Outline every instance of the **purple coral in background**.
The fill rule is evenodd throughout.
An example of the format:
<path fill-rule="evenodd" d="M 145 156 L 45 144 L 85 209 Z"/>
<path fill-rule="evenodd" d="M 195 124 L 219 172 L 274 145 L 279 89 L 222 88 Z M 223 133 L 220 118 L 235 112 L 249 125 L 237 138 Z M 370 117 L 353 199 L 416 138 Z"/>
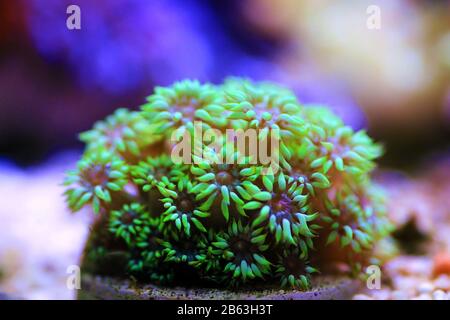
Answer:
<path fill-rule="evenodd" d="M 7 137 L 19 130 L 26 141 L 35 141 L 36 147 L 43 150 L 40 155 L 33 154 L 37 159 L 59 148 L 75 147 L 75 133 L 86 130 L 94 120 L 104 117 L 115 109 L 141 103 L 140 97 L 151 87 L 170 84 L 181 78 L 195 78 L 205 82 L 220 83 L 231 74 L 246 78 L 278 82 L 294 89 L 303 103 L 326 102 L 353 128 L 361 128 L 360 111 L 350 104 L 341 103 L 339 88 L 336 95 L 328 95 L 329 86 L 321 81 L 310 81 L 306 87 L 301 79 L 310 76 L 308 70 L 292 73 L 291 68 L 284 66 L 286 43 L 279 39 L 268 39 L 251 28 L 239 14 L 241 4 L 233 1 L 223 3 L 194 0 L 113 0 L 109 1 L 67 0 L 31 0 L 7 3 L 17 12 L 22 12 L 28 39 L 21 45 L 27 49 L 13 59 L 16 63 L 8 62 L 1 66 L 3 86 L 11 88 L 0 93 L 1 100 L 9 102 L 1 107 L 7 111 L 0 121 L 0 149 L 10 150 Z M 66 26 L 66 7 L 71 4 L 77 4 L 81 10 L 81 30 L 68 30 Z M 335 108 L 345 104 L 344 113 Z M 42 121 L 35 121 L 38 113 Z M 288 81 L 283 80 L 289 76 L 293 78 Z"/>
<path fill-rule="evenodd" d="M 68 64 L 71 71 L 75 73 L 80 83 L 86 87 L 100 87 L 112 93 L 120 93 L 134 88 L 144 81 L 153 80 L 164 83 L 176 78 L 188 75 L 203 79 L 207 77 L 211 67 L 211 52 L 201 32 L 202 13 L 188 1 L 155 1 L 133 0 L 95 1 L 79 0 L 76 4 L 81 8 L 81 30 L 67 30 L 66 25 L 66 8 L 74 1 L 32 0 L 30 4 L 29 27 L 32 38 L 39 52 L 50 61 L 56 61 Z"/>
<path fill-rule="evenodd" d="M 121 95 L 154 85 L 165 85 L 184 77 L 219 83 L 230 74 L 260 80 L 278 81 L 292 87 L 303 103 L 326 103 L 348 124 L 357 130 L 365 126 L 365 119 L 360 109 L 338 84 L 318 76 L 309 67 L 295 75 L 282 65 L 283 55 L 281 43 L 267 43 L 268 40 L 254 34 L 244 26 L 237 29 L 235 20 L 240 18 L 229 19 L 239 7 L 235 4 L 219 5 L 193 0 L 131 0 L 95 1 L 79 0 L 75 3 L 81 8 L 81 30 L 67 30 L 66 25 L 66 7 L 73 3 L 68 0 L 31 0 L 29 8 L 28 25 L 33 43 L 40 54 L 50 63 L 59 63 L 67 67 L 85 89 L 102 89 L 110 94 Z"/>
<path fill-rule="evenodd" d="M 363 112 L 350 95 L 345 94 L 345 92 L 335 87 L 330 86 L 325 88 L 312 84 L 304 83 L 297 88 L 296 92 L 302 102 L 306 104 L 316 105 L 317 104 L 327 104 L 331 110 L 332 110 L 343 119 L 344 123 L 352 127 L 353 129 L 358 130 L 367 126 L 366 118 Z"/>
<path fill-rule="evenodd" d="M 350 126 L 355 130 L 359 130 L 367 127 L 367 120 L 363 111 L 344 84 L 332 78 L 322 75 L 310 66 L 305 66 L 297 73 L 292 74 L 287 77 L 286 74 L 280 81 L 289 86 L 296 94 L 301 103 L 312 106 L 320 104 L 325 104 L 339 116 L 341 117 L 344 123 Z"/>
<path fill-rule="evenodd" d="M 231 73 L 239 75 L 260 78 L 266 77 L 271 71 L 270 63 L 266 63 L 267 57 L 255 57 L 234 41 L 211 8 L 206 3 L 190 0 L 131 0 L 97 1 L 79 0 L 75 3 L 68 0 L 30 0 L 28 25 L 32 40 L 40 54 L 50 62 L 66 64 L 70 71 L 75 73 L 80 84 L 87 88 L 101 88 L 110 93 L 117 94 L 152 84 L 168 84 L 179 78 L 188 77 L 218 82 Z M 71 4 L 77 4 L 81 10 L 81 30 L 67 30 L 66 25 L 66 8 Z"/>

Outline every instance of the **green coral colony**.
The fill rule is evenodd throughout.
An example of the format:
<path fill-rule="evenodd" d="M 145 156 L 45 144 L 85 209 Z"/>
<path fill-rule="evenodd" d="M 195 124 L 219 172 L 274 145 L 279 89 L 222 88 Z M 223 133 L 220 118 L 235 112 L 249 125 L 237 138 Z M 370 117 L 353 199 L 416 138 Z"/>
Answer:
<path fill-rule="evenodd" d="M 79 136 L 88 146 L 76 169 L 68 173 L 65 181 L 67 202 L 74 212 L 88 205 L 95 212 L 94 219 L 83 262 L 85 269 L 97 274 L 132 277 L 140 281 L 164 285 L 233 286 L 273 284 L 305 290 L 310 287 L 311 277 L 318 273 L 339 272 L 358 274 L 364 266 L 375 262 L 375 243 L 388 234 L 390 226 L 386 218 L 383 196 L 369 178 L 375 166 L 374 161 L 381 153 L 381 148 L 370 139 L 364 131 L 355 132 L 324 106 L 303 106 L 291 91 L 271 83 L 256 83 L 246 79 L 230 78 L 223 85 L 202 84 L 197 81 L 185 80 L 168 87 L 157 87 L 138 112 L 120 109 Z M 256 129 L 258 142 L 266 138 L 271 130 L 279 132 L 279 144 L 270 147 L 280 155 L 277 171 L 244 155 L 241 162 L 225 163 L 196 159 L 189 164 L 172 161 L 173 135 L 192 134 L 197 121 L 206 129 L 228 130 Z M 224 148 L 212 148 L 203 139 L 201 147 L 213 156 L 223 152 Z M 196 157 L 192 151 L 188 157 Z"/>

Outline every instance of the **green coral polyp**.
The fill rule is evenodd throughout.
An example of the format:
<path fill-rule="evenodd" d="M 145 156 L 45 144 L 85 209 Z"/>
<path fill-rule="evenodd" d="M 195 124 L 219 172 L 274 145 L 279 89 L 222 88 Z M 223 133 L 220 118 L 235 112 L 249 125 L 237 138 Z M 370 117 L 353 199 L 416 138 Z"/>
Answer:
<path fill-rule="evenodd" d="M 158 133 L 163 133 L 169 136 L 175 131 L 183 132 L 187 130 L 193 131 L 193 121 L 203 121 L 211 126 L 226 125 L 226 120 L 221 116 L 225 110 L 222 104 L 222 97 L 213 85 L 209 84 L 202 85 L 197 81 L 185 80 L 187 81 L 177 82 L 171 87 L 156 87 L 155 92 L 152 96 L 148 97 L 148 103 L 143 106 L 143 115 L 150 121 L 155 123 Z"/>
<path fill-rule="evenodd" d="M 144 206 L 138 203 L 132 203 L 129 205 L 125 204 L 121 210 L 115 210 L 111 211 L 109 230 L 117 236 L 123 238 L 127 244 L 131 243 L 133 238 L 137 237 L 138 234 L 144 234 L 150 232 L 149 227 L 147 225 L 150 221 L 150 217 L 146 210 Z"/>
<path fill-rule="evenodd" d="M 251 197 L 247 190 L 254 185 L 250 182 L 255 180 L 258 175 L 259 170 L 255 167 L 250 167 L 245 164 L 210 164 L 207 162 L 203 161 L 196 165 L 191 166 L 191 171 L 194 181 L 197 183 L 193 189 L 196 194 L 196 200 L 204 200 L 202 207 L 207 210 L 210 209 L 216 199 L 220 199 L 220 207 L 224 218 L 228 221 L 230 214 L 230 209 L 235 208 L 238 213 L 245 216 L 244 207 L 245 204 L 244 199 L 249 200 Z"/>
<path fill-rule="evenodd" d="M 294 249 L 296 250 L 284 250 L 283 253 L 278 256 L 278 260 L 275 268 L 276 272 L 280 278 L 281 286 L 284 287 L 300 288 L 305 290 L 310 288 L 310 281 L 311 275 L 318 272 L 318 270 L 310 266 L 308 261 L 304 258 L 302 250 Z"/>
<path fill-rule="evenodd" d="M 242 221 L 232 221 L 229 226 L 226 232 L 219 232 L 213 245 L 217 248 L 219 253 L 225 261 L 229 261 L 225 266 L 223 270 L 225 273 L 229 273 L 233 280 L 232 283 L 246 282 L 248 280 L 259 278 L 263 279 L 265 274 L 270 272 L 271 263 L 264 257 L 264 253 L 269 247 L 266 243 L 267 235 L 263 232 L 263 228 L 254 229 L 248 225 L 242 226 Z"/>
<path fill-rule="evenodd" d="M 154 133 L 157 127 L 149 126 L 148 124 L 139 112 L 131 111 L 122 108 L 117 110 L 103 121 L 97 122 L 92 130 L 80 134 L 80 140 L 86 143 L 89 148 L 104 148 L 107 150 L 119 153 L 123 156 L 129 152 L 134 156 L 139 156 L 141 147 L 149 143 L 157 137 Z"/>
<path fill-rule="evenodd" d="M 87 153 L 85 157 L 78 162 L 77 170 L 68 172 L 64 184 L 70 187 L 65 192 L 69 206 L 73 211 L 77 211 L 87 204 L 91 204 L 95 213 L 99 212 L 102 205 L 104 206 L 112 201 L 111 192 L 116 192 L 121 191 L 128 182 L 128 166 L 123 159 L 99 147 L 95 152 Z"/>
<path fill-rule="evenodd" d="M 172 185 L 172 183 L 169 179 L 173 177 L 172 171 L 176 169 L 173 164 L 168 155 L 160 155 L 162 156 L 150 157 L 143 161 L 139 162 L 138 165 L 132 167 L 131 172 L 132 178 L 134 182 L 141 187 L 142 191 L 147 192 L 154 187 L 159 186 L 166 186 L 168 187 Z"/>
<path fill-rule="evenodd" d="M 138 112 L 121 109 L 80 136 L 86 144 L 86 150 L 76 169 L 68 173 L 65 182 L 67 203 L 74 212 L 88 206 L 98 215 L 92 232 L 99 235 L 90 237 L 84 258 L 87 265 L 95 265 L 97 260 L 106 256 L 123 256 L 127 262 L 108 266 L 117 268 L 115 274 L 132 275 L 140 281 L 169 285 L 205 284 L 218 286 L 273 285 L 308 290 L 312 277 L 336 262 L 348 265 L 351 270 L 357 270 L 374 259 L 376 243 L 390 233 L 390 225 L 386 217 L 383 194 L 371 183 L 371 173 L 382 150 L 364 131 L 355 132 L 324 106 L 301 104 L 293 93 L 287 89 L 270 83 L 256 83 L 245 79 L 231 78 L 221 85 L 205 84 L 190 80 L 180 81 L 169 87 L 157 87 Z M 246 141 L 247 151 L 234 150 L 230 162 L 223 162 L 229 143 L 235 143 L 237 138 L 222 138 L 217 141 L 201 140 L 200 145 L 190 148 L 189 163 L 180 163 L 172 158 L 174 143 L 171 138 L 193 133 L 199 121 L 202 127 L 224 133 L 229 130 L 257 130 L 256 141 Z M 269 143 L 271 154 L 279 154 L 278 163 L 269 165 L 248 152 L 250 144 L 258 145 L 262 142 Z M 269 133 L 278 131 L 279 145 L 269 142 Z M 207 157 L 202 159 L 197 152 L 200 148 Z"/>
<path fill-rule="evenodd" d="M 177 228 L 178 232 L 184 232 L 187 236 L 191 236 L 191 227 L 193 226 L 198 230 L 202 232 L 206 232 L 206 227 L 202 224 L 202 220 L 208 218 L 210 214 L 209 212 L 210 206 L 208 203 L 201 203 L 195 199 L 196 195 L 193 191 L 193 186 L 191 182 L 185 179 L 180 181 L 177 185 L 172 187 L 173 191 L 168 197 L 161 199 L 164 204 L 165 211 L 162 214 L 162 221 L 166 223 L 171 223 Z"/>
<path fill-rule="evenodd" d="M 251 208 L 262 207 L 252 225 L 260 225 L 265 222 L 268 230 L 274 235 L 276 245 L 280 242 L 288 243 L 294 246 L 301 245 L 306 249 L 305 243 L 312 243 L 308 238 L 314 237 L 313 229 L 319 227 L 316 225 L 308 226 L 317 216 L 317 214 L 310 214 L 310 210 L 307 203 L 308 196 L 303 193 L 303 187 L 295 182 L 293 178 L 286 179 L 284 174 L 280 173 L 275 181 L 274 175 L 263 176 L 262 181 L 264 188 L 263 190 L 258 189 L 252 197 L 258 200 L 262 200 L 262 203 L 258 201 Z M 252 204 L 250 201 L 247 205 Z"/>

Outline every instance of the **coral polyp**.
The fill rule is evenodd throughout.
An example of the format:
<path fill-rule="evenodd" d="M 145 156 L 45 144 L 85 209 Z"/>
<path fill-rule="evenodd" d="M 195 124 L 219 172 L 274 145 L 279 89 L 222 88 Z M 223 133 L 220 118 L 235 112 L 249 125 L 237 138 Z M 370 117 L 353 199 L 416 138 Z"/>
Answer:
<path fill-rule="evenodd" d="M 253 219 L 252 225 L 258 225 L 265 224 L 267 229 L 274 235 L 276 245 L 280 242 L 291 244 L 292 246 L 302 245 L 306 256 L 307 244 L 313 245 L 310 238 L 314 237 L 314 228 L 319 226 L 310 223 L 316 219 L 317 214 L 312 213 L 308 205 L 308 195 L 303 193 L 303 187 L 296 182 L 293 178 L 288 178 L 281 172 L 275 181 L 274 175 L 262 176 L 262 183 L 265 191 L 259 190 L 252 196 L 256 200 L 261 200 L 264 202 L 254 202 L 253 208 L 262 207 L 254 221 Z M 253 203 L 249 202 L 247 206 Z"/>
<path fill-rule="evenodd" d="M 292 250 L 286 250 L 281 253 L 278 257 L 277 263 L 275 267 L 277 275 L 280 276 L 281 286 L 286 287 L 300 288 L 305 290 L 310 287 L 310 283 L 311 275 L 318 272 L 317 269 L 310 266 L 308 261 L 301 250 L 296 249 Z"/>
<path fill-rule="evenodd" d="M 213 246 L 217 247 L 223 259 L 227 262 L 222 272 L 229 273 L 233 283 L 245 282 L 252 279 L 257 278 L 263 279 L 265 274 L 270 272 L 271 263 L 264 257 L 265 253 L 269 247 L 265 242 L 267 237 L 262 228 L 254 229 L 248 225 L 243 226 L 241 221 L 232 221 L 226 231 L 217 234 L 215 243 L 213 241 Z"/>
<path fill-rule="evenodd" d="M 111 193 L 121 191 L 128 182 L 128 166 L 122 158 L 99 147 L 95 152 L 87 154 L 83 159 L 78 162 L 77 169 L 68 173 L 64 183 L 68 188 L 65 192 L 69 206 L 73 211 L 77 211 L 90 202 L 95 213 L 99 213 L 101 207 L 107 208 L 112 201 Z"/>
<path fill-rule="evenodd" d="M 137 112 L 127 110 L 122 108 L 115 111 L 113 115 L 108 116 L 104 121 L 97 122 L 92 130 L 80 134 L 80 139 L 92 148 L 105 148 L 106 150 L 115 151 L 123 156 L 130 152 L 134 156 L 138 156 L 141 148 L 155 140 L 158 137 L 154 134 L 155 128 L 148 126 L 141 114 Z"/>
<path fill-rule="evenodd" d="M 202 161 L 197 165 L 194 164 L 191 168 L 194 181 L 197 183 L 194 189 L 197 194 L 195 199 L 203 201 L 202 208 L 208 211 L 214 203 L 220 203 L 220 210 L 225 220 L 228 221 L 230 214 L 230 210 L 236 209 L 239 214 L 245 215 L 244 209 L 244 199 L 250 200 L 250 194 L 245 190 L 253 186 L 252 182 L 258 175 L 258 169 L 255 167 L 249 167 L 244 159 L 243 164 L 228 164 L 224 163 L 214 164 L 210 164 L 206 161 Z M 237 160 L 237 155 L 232 159 Z"/>
<path fill-rule="evenodd" d="M 182 132 L 193 129 L 194 120 L 203 121 L 210 126 L 225 125 L 227 120 L 220 116 L 225 110 L 222 106 L 222 97 L 212 85 L 208 84 L 203 85 L 196 81 L 187 80 L 175 83 L 172 87 L 157 87 L 154 94 L 148 97 L 148 103 L 143 106 L 143 115 L 148 119 L 156 124 L 158 133 L 165 133 L 170 136 L 173 131 L 177 131 Z"/>
<path fill-rule="evenodd" d="M 191 234 L 191 228 L 193 227 L 202 232 L 206 232 L 206 228 L 201 221 L 205 219 L 210 215 L 209 211 L 210 207 L 207 203 L 200 203 L 200 201 L 196 200 L 196 195 L 193 191 L 193 185 L 189 180 L 185 179 L 180 181 L 177 185 L 173 187 L 169 196 L 160 200 L 164 203 L 165 210 L 162 214 L 162 218 L 163 222 L 171 224 L 178 230 L 173 232 L 179 232 L 183 231 L 185 235 L 189 237 Z M 168 226 L 166 230 L 170 230 Z"/>
<path fill-rule="evenodd" d="M 150 231 L 147 225 L 149 221 L 149 216 L 144 207 L 144 206 L 138 203 L 131 203 L 130 205 L 126 204 L 119 210 L 115 210 L 111 211 L 109 230 L 117 236 L 125 240 L 127 244 L 130 244 L 134 237 L 137 237 L 138 234 L 146 233 L 150 232 Z"/>
<path fill-rule="evenodd" d="M 114 275 L 131 276 L 140 281 L 168 285 L 203 285 L 238 288 L 247 285 L 275 285 L 303 290 L 310 288 L 312 277 L 327 271 L 326 265 L 337 263 L 347 265 L 353 273 L 375 260 L 375 244 L 389 234 L 390 226 L 385 210 L 383 193 L 371 182 L 371 173 L 383 149 L 363 131 L 355 132 L 324 106 L 307 106 L 300 103 L 292 92 L 275 84 L 253 82 L 247 79 L 231 78 L 221 85 L 205 84 L 191 80 L 180 81 L 169 87 L 158 87 L 139 111 L 120 110 L 80 137 L 88 145 L 76 170 L 69 172 L 65 181 L 67 202 L 73 212 L 90 206 L 97 216 L 86 249 L 83 264 L 94 267 L 96 273 L 110 274 L 110 268 L 116 268 Z M 105 263 L 105 257 L 121 257 L 113 263 Z"/>

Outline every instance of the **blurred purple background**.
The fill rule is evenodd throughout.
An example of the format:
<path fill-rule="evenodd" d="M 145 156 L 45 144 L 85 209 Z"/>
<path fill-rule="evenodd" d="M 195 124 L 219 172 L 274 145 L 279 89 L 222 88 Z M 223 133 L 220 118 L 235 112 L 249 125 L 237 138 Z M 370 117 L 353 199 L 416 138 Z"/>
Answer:
<path fill-rule="evenodd" d="M 237 0 L 221 1 L 187 0 L 0 0 L 0 195 L 0 292 L 27 298 L 74 298 L 74 293 L 65 287 L 66 267 L 78 261 L 88 227 L 87 215 L 69 215 L 63 200 L 61 183 L 65 170 L 74 166 L 83 148 L 76 136 L 119 107 L 138 108 L 156 85 L 167 85 L 184 77 L 218 83 L 228 76 L 243 76 L 258 80 L 271 80 L 286 85 L 296 92 L 301 102 L 327 104 L 355 129 L 364 128 L 385 146 L 386 154 L 381 160 L 382 165 L 399 169 L 420 168 L 421 160 L 450 151 L 450 2 L 445 0 Z M 81 31 L 66 28 L 67 6 L 77 4 L 81 10 Z M 377 5 L 381 11 L 380 29 L 372 30 L 366 26 L 368 5 Z"/>
<path fill-rule="evenodd" d="M 329 104 L 352 125 L 359 128 L 364 125 L 364 116 L 347 90 L 336 81 L 321 77 L 312 70 L 293 77 L 282 63 L 292 50 L 292 41 L 281 35 L 268 35 L 254 27 L 245 16 L 243 1 L 157 0 L 152 1 L 138 0 L 88 1 L 30 0 L 26 1 L 2 1 L 0 9 L 1 30 L 0 39 L 0 112 L 0 156 L 25 165 L 37 163 L 66 148 L 82 148 L 76 137 L 79 132 L 89 129 L 93 123 L 120 107 L 138 108 L 155 85 L 166 85 L 184 78 L 196 78 L 202 81 L 221 82 L 226 76 L 244 76 L 259 80 L 279 81 L 294 88 L 303 102 L 324 102 Z M 81 9 L 81 30 L 68 30 L 66 26 L 66 6 L 77 3 Z"/>
<path fill-rule="evenodd" d="M 389 146 L 387 158 L 398 150 L 413 152 L 418 148 L 429 149 L 445 146 L 449 136 L 448 104 L 445 97 L 449 87 L 450 51 L 450 4 L 445 1 L 378 0 L 370 2 L 365 0 L 350 6 L 348 1 L 233 0 L 228 1 L 176 0 L 116 0 L 108 1 L 30 0 L 4 1 L 0 3 L 0 156 L 22 165 L 38 163 L 67 148 L 82 148 L 76 135 L 119 107 L 138 108 L 155 85 L 167 85 L 184 77 L 217 83 L 229 76 L 244 76 L 259 80 L 277 81 L 292 88 L 304 103 L 326 103 L 344 118 L 347 123 L 357 129 L 365 127 Z M 378 31 L 365 30 L 366 6 L 376 4 L 382 8 L 384 28 Z M 81 30 L 69 30 L 66 26 L 67 8 L 72 3 L 81 8 Z"/>

